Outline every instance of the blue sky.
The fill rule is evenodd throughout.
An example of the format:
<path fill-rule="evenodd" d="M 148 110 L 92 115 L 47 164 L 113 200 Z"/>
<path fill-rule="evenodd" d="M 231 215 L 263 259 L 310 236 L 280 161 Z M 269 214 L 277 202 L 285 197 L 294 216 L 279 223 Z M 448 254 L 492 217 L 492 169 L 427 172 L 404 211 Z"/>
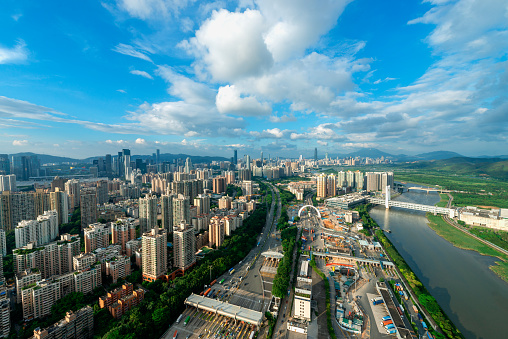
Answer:
<path fill-rule="evenodd" d="M 316 146 L 320 153 L 348 153 L 362 147 L 375 147 L 393 154 L 413 154 L 438 150 L 451 150 L 467 155 L 506 155 L 508 132 L 508 4 L 499 0 L 429 0 L 425 1 L 323 0 L 252 0 L 205 2 L 186 0 L 131 0 L 22 2 L 6 0 L 0 7 L 0 153 L 33 152 L 82 158 L 131 148 L 134 154 L 151 154 L 157 147 L 163 152 L 230 156 L 234 148 L 240 155 L 266 153 L 283 156 L 311 156 Z"/>

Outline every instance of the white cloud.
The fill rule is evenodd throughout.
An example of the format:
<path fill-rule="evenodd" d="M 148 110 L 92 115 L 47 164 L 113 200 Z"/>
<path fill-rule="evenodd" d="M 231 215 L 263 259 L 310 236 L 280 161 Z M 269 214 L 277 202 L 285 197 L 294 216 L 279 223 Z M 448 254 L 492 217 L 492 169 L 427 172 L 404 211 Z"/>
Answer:
<path fill-rule="evenodd" d="M 12 143 L 13 146 L 24 146 L 28 145 L 28 140 L 14 140 Z"/>
<path fill-rule="evenodd" d="M 0 46 L 0 64 L 22 63 L 26 61 L 29 53 L 23 40 L 19 40 L 16 45 L 12 48 L 8 48 Z"/>
<path fill-rule="evenodd" d="M 319 140 L 317 140 L 317 143 L 320 145 L 324 146 L 328 146 L 328 142 L 323 141 Z"/>
<path fill-rule="evenodd" d="M 130 73 L 134 75 L 138 75 L 144 77 L 148 79 L 152 79 L 153 81 L 153 77 L 150 74 L 145 71 L 135 70 L 131 70 Z"/>
<path fill-rule="evenodd" d="M 186 7 L 191 0 L 120 0 L 116 0 L 118 7 L 126 12 L 133 17 L 145 20 L 162 19 L 166 19 L 170 16 L 178 15 L 180 10 Z"/>
<path fill-rule="evenodd" d="M 242 93 L 233 85 L 220 87 L 216 99 L 217 108 L 220 113 L 227 114 L 233 114 L 243 116 L 260 116 L 269 115 L 271 112 L 271 106 L 267 103 L 260 103 L 255 96 L 242 96 Z"/>
<path fill-rule="evenodd" d="M 115 90 L 118 92 L 123 93 L 125 93 L 123 94 L 128 93 L 126 91 L 122 89 Z"/>
<path fill-rule="evenodd" d="M 269 121 L 273 123 L 281 123 L 292 122 L 297 121 L 296 117 L 292 114 L 288 115 L 277 116 L 273 115 L 268 118 Z"/>
<path fill-rule="evenodd" d="M 257 0 L 260 11 L 268 24 L 268 28 L 264 34 L 265 43 L 272 54 L 275 61 L 283 61 L 296 56 L 301 56 L 307 48 L 317 43 L 318 39 L 336 25 L 338 19 L 345 7 L 351 1 L 347 0 L 322 0 L 317 3 L 306 0 Z"/>
<path fill-rule="evenodd" d="M 248 76 L 259 75 L 270 68 L 273 63 L 273 59 L 263 40 L 265 29 L 264 19 L 259 11 L 249 9 L 242 13 L 238 12 L 233 13 L 223 9 L 218 11 L 213 11 L 211 18 L 205 21 L 196 33 L 195 37 L 181 43 L 180 46 L 185 48 L 190 53 L 198 57 L 196 64 L 196 69 L 207 69 L 214 80 L 230 82 Z"/>
<path fill-rule="evenodd" d="M 114 49 L 113 47 L 113 51 L 126 55 L 141 59 L 147 61 L 151 62 L 153 63 L 150 57 L 144 53 L 138 50 L 134 47 L 130 45 L 119 43 Z"/>
<path fill-rule="evenodd" d="M 159 66 L 156 73 L 166 81 L 170 83 L 169 93 L 174 96 L 182 99 L 187 103 L 212 107 L 214 105 L 215 95 L 215 91 L 210 88 L 205 84 L 197 82 L 189 78 L 177 73 L 169 66 Z"/>
<path fill-rule="evenodd" d="M 145 139 L 139 138 L 138 137 L 135 141 L 136 144 L 139 145 L 145 145 L 147 144 Z"/>

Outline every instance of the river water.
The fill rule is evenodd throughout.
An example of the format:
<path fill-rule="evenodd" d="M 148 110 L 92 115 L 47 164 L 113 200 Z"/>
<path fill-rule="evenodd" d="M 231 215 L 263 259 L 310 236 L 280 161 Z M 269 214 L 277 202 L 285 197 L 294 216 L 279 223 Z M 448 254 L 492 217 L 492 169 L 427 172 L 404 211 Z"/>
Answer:
<path fill-rule="evenodd" d="M 445 312 L 466 338 L 508 338 L 508 284 L 492 272 L 488 267 L 496 262 L 494 258 L 480 255 L 476 252 L 460 249 L 456 247 L 436 234 L 427 224 L 424 212 L 391 208 L 388 212 L 382 205 L 371 209 L 371 217 L 384 229 L 389 229 L 393 232 L 387 235 L 402 256 L 427 289 L 436 299 Z M 433 205 L 440 200 L 438 193 L 404 193 L 393 200 L 423 204 Z"/>

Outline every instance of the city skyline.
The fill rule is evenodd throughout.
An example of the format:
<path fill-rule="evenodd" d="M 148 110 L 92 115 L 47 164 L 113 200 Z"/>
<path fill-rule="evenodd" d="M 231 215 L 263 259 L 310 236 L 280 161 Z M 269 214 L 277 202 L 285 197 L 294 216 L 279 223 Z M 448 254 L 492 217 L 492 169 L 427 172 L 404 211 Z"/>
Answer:
<path fill-rule="evenodd" d="M 320 1 L 319 5 L 305 1 L 243 1 L 204 3 L 188 1 L 150 1 L 106 0 L 101 2 L 24 4 L 11 1 L 1 5 L 0 19 L 0 120 L 2 153 L 34 152 L 81 159 L 102 154 L 115 154 L 119 149 L 128 148 L 135 154 L 150 154 L 157 148 L 163 153 L 224 156 L 229 158 L 236 149 L 240 155 L 266 154 L 294 157 L 303 154 L 310 158 L 317 146 L 321 157 L 327 152 L 346 154 L 361 148 L 376 148 L 391 154 L 414 154 L 444 150 L 472 156 L 505 154 L 508 121 L 506 59 L 508 49 L 506 7 L 504 1 L 432 0 L 420 2 Z"/>

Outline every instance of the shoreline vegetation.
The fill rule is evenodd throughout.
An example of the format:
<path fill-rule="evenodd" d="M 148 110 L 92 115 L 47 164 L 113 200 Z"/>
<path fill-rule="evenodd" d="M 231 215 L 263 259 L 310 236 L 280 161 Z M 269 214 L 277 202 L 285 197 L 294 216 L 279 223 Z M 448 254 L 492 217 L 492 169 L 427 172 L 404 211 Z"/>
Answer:
<path fill-rule="evenodd" d="M 385 251 L 397 267 L 399 271 L 411 288 L 413 292 L 417 297 L 419 303 L 426 311 L 443 332 L 444 334 L 435 331 L 429 327 L 429 332 L 436 338 L 454 338 L 452 339 L 464 338 L 459 330 L 448 317 L 437 302 L 435 298 L 431 295 L 400 254 L 380 228 L 378 228 L 375 233 L 376 236 L 382 245 Z"/>
<path fill-rule="evenodd" d="M 441 237 L 449 242 L 454 246 L 466 250 L 471 250 L 483 255 L 494 257 L 498 259 L 495 264 L 489 267 L 495 274 L 508 283 L 508 256 L 501 252 L 482 243 L 476 239 L 448 224 L 441 216 L 437 216 L 427 213 L 428 226 L 436 232 Z"/>
<path fill-rule="evenodd" d="M 368 211 L 370 206 L 366 204 L 365 208 L 359 208 L 360 218 L 366 218 L 372 230 L 375 230 L 375 235 L 383 247 L 388 256 L 397 267 L 399 272 L 404 278 L 416 296 L 421 307 L 425 309 L 426 313 L 430 315 L 435 324 L 439 327 L 444 334 L 435 331 L 429 326 L 429 332 L 436 338 L 450 338 L 455 339 L 464 338 L 460 331 L 447 316 L 435 299 L 428 291 L 400 254 L 375 221 L 370 216 Z"/>

